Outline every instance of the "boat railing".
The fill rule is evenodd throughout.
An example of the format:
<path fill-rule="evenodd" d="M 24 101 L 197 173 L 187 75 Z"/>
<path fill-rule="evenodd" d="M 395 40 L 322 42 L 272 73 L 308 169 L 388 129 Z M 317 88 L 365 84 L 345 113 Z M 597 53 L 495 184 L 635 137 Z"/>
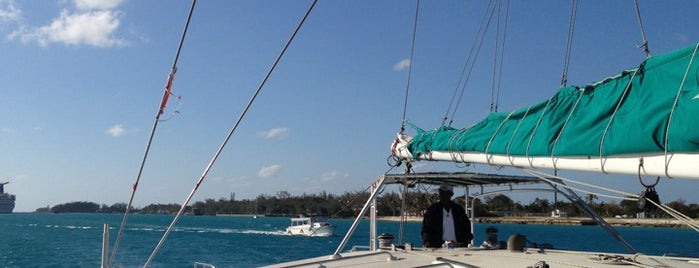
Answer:
<path fill-rule="evenodd" d="M 583 201 L 581 197 L 576 194 L 574 190 L 566 186 L 561 179 L 552 177 L 546 177 L 541 174 L 531 171 L 529 173 L 538 177 L 553 188 L 558 193 L 563 195 L 600 226 L 609 234 L 619 242 L 633 255 L 639 252 L 627 241 L 601 216 L 592 209 L 588 204 Z M 557 188 L 556 184 L 563 186 L 565 192 L 562 190 Z"/>
<path fill-rule="evenodd" d="M 526 184 L 526 185 L 539 183 L 551 186 L 553 189 L 533 188 L 518 189 L 517 191 L 553 191 L 562 194 L 576 205 L 606 231 L 610 234 L 633 254 L 637 252 L 619 233 L 600 216 L 587 206 L 575 192 L 567 188 L 565 192 L 555 187 L 551 181 L 555 178 L 542 178 L 542 176 L 524 177 L 520 177 L 504 175 L 499 177 L 487 174 L 466 173 L 462 174 L 453 173 L 455 174 L 409 174 L 404 178 L 400 178 L 401 175 L 391 177 L 390 183 L 408 183 L 407 179 L 418 180 L 425 180 L 431 183 L 435 184 L 440 181 L 457 182 L 461 175 L 464 181 L 471 181 L 478 176 L 480 181 L 485 181 L 484 183 L 472 185 L 483 187 L 485 186 L 495 186 L 510 185 L 509 191 L 516 191 L 511 187 L 514 185 Z M 359 224 L 359 222 L 369 210 L 370 227 L 369 225 L 369 251 L 373 251 L 377 250 L 376 244 L 377 240 L 377 230 L 376 221 L 377 217 L 376 204 L 376 197 L 386 182 L 387 176 L 383 175 L 378 177 L 372 184 L 369 198 L 350 227 L 350 228 L 330 259 L 339 259 L 344 258 L 339 254 L 344 248 Z M 487 195 L 499 192 L 495 191 L 490 193 L 483 193 L 480 195 Z M 470 196 L 467 186 L 465 196 Z M 468 210 L 472 208 L 467 202 L 466 209 Z M 472 209 L 470 217 L 474 218 Z M 415 181 L 409 183 L 420 183 Z M 360 248 L 356 247 L 352 250 Z"/>
<path fill-rule="evenodd" d="M 380 176 L 375 182 L 372 186 L 370 195 L 367 201 L 360 212 L 353 222 L 349 229 L 333 254 L 331 259 L 339 259 L 343 257 L 339 254 L 344 248 L 358 226 L 362 218 L 366 213 L 370 207 L 376 208 L 371 204 L 375 204 L 375 199 L 378 194 L 381 187 L 385 179 L 385 176 Z M 375 244 L 373 240 L 375 232 L 375 211 L 372 211 L 370 226 L 370 230 L 371 250 L 374 250 Z"/>

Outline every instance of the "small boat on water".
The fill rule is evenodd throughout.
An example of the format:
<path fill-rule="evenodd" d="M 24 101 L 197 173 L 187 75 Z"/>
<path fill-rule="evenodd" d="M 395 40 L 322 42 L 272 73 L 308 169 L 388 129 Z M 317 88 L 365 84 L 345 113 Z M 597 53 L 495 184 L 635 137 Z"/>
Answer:
<path fill-rule="evenodd" d="M 327 220 L 327 218 L 318 216 L 309 217 L 305 216 L 301 216 L 297 218 L 291 218 L 291 224 L 286 230 L 287 234 L 294 235 L 312 236 L 323 237 L 332 236 L 334 229 L 334 225 Z"/>

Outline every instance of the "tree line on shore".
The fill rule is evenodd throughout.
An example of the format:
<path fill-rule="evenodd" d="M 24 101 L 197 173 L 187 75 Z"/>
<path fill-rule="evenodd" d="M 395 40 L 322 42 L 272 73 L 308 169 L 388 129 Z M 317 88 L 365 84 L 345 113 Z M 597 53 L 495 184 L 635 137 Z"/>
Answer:
<path fill-rule="evenodd" d="M 246 214 L 273 216 L 322 215 L 337 218 L 354 218 L 361 210 L 369 196 L 369 192 L 347 192 L 338 195 L 325 192 L 295 196 L 286 191 L 280 191 L 273 195 L 260 195 L 254 199 L 236 200 L 234 194 L 227 198 L 211 199 L 196 202 L 186 208 L 187 214 L 201 215 Z M 516 202 L 506 195 L 496 195 L 474 200 L 469 196 L 469 208 L 473 204 L 475 217 L 520 216 L 549 216 L 553 210 L 563 215 L 572 217 L 585 216 L 577 206 L 570 202 L 558 201 L 552 202 L 547 199 L 536 198 L 528 204 Z M 417 192 L 410 192 L 403 194 L 392 192 L 385 192 L 377 198 L 377 215 L 382 216 L 400 216 L 402 211 L 407 216 L 421 216 L 426 207 L 440 200 L 435 193 Z M 650 207 L 639 207 L 639 201 L 625 200 L 618 203 L 599 201 L 597 196 L 590 194 L 583 201 L 602 217 L 613 217 L 623 215 L 633 217 L 641 211 L 652 217 L 667 217 L 663 213 Z M 117 203 L 110 205 L 81 201 L 61 204 L 51 207 L 38 208 L 35 212 L 68 213 L 125 213 L 127 203 Z M 131 208 L 132 213 L 151 214 L 173 214 L 180 210 L 180 204 L 152 204 L 141 208 Z M 688 205 L 684 199 L 664 203 L 668 206 L 692 218 L 699 216 L 699 205 L 694 203 Z M 457 203 L 464 205 L 464 198 L 462 196 L 455 199 Z"/>

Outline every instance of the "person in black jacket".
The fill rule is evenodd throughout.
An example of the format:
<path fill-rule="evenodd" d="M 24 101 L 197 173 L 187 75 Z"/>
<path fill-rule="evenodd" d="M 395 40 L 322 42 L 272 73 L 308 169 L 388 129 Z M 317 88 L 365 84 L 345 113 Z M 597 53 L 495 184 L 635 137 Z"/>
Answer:
<path fill-rule="evenodd" d="M 432 205 L 427 209 L 423 217 L 421 234 L 423 239 L 423 247 L 435 248 L 440 247 L 447 241 L 454 243 L 453 246 L 460 247 L 465 247 L 470 243 L 473 237 L 471 230 L 471 225 L 463 207 L 451 201 L 453 194 L 453 187 L 447 183 L 443 183 L 438 190 L 440 202 Z"/>

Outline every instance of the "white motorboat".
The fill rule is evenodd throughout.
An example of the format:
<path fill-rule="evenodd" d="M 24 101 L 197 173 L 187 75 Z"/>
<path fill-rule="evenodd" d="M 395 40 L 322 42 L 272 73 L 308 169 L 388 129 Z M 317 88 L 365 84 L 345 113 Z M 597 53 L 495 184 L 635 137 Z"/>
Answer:
<path fill-rule="evenodd" d="M 327 218 L 314 216 L 314 217 L 301 216 L 297 218 L 291 218 L 291 225 L 288 227 L 286 229 L 287 234 L 293 235 L 314 236 L 323 237 L 332 236 L 334 231 L 334 225 L 327 220 Z"/>

